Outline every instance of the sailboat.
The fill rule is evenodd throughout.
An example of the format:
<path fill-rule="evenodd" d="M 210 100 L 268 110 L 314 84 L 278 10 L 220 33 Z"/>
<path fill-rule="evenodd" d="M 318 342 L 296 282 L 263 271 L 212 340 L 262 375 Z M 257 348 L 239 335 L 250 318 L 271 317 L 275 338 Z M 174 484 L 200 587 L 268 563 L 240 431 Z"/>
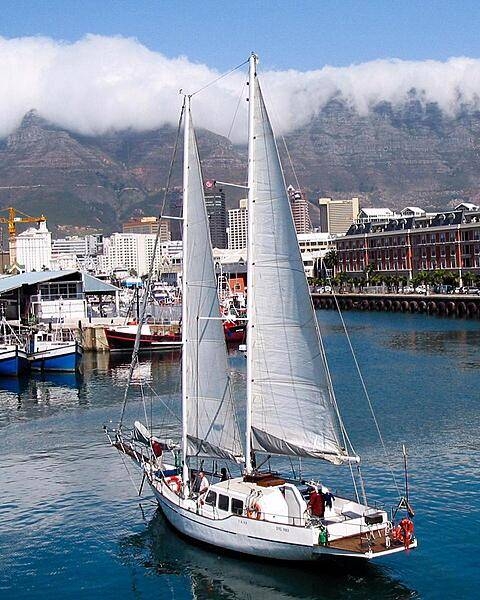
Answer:
<path fill-rule="evenodd" d="M 192 121 L 189 96 L 185 97 L 184 111 L 183 232 L 184 256 L 182 324 L 182 437 L 179 444 L 164 442 L 138 420 L 130 430 L 121 421 L 117 429 L 105 429 L 112 445 L 135 461 L 147 481 L 168 521 L 182 534 L 208 545 L 258 557 L 282 560 L 312 561 L 326 555 L 370 559 L 404 551 L 417 545 L 408 497 L 402 499 L 397 509 L 408 508 L 407 516 L 396 525 L 385 510 L 368 505 L 355 486 L 355 498 L 334 497 L 320 480 L 295 480 L 256 466 L 259 461 L 268 462 L 271 457 L 315 459 L 337 465 L 355 465 L 360 461 L 350 444 L 338 410 L 324 350 L 303 267 L 276 144 L 257 75 L 257 56 L 249 58 L 248 242 L 247 293 L 247 382 L 244 443 L 239 429 L 226 356 L 203 192 L 202 174 Z M 218 464 L 239 465 L 240 476 L 229 476 L 230 467 L 218 471 Z M 203 465 L 211 460 L 213 466 L 209 474 Z"/>

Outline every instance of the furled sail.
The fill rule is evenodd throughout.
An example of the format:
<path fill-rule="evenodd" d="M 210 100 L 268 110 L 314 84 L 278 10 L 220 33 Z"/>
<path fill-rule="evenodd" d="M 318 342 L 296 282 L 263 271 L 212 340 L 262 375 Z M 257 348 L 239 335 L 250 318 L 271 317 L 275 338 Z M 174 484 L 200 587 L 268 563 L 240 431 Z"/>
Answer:
<path fill-rule="evenodd" d="M 250 137 L 252 146 L 252 187 L 249 206 L 250 230 L 253 239 L 249 245 L 251 266 L 248 284 L 248 295 L 253 294 L 250 304 L 249 352 L 251 352 L 251 429 L 253 450 L 275 454 L 322 458 L 334 463 L 340 463 L 347 459 L 346 451 L 339 444 L 338 422 L 328 386 L 325 364 L 321 349 L 315 315 L 312 305 L 274 136 L 264 103 L 258 81 L 255 75 L 253 99 L 253 133 Z"/>
<path fill-rule="evenodd" d="M 207 456 L 241 460 L 243 452 L 234 411 L 234 405 L 229 383 L 226 347 L 220 314 L 207 214 L 205 206 L 202 176 L 196 141 L 189 109 L 184 118 L 189 121 L 185 156 L 186 162 L 184 189 L 184 241 L 183 256 L 184 298 L 183 347 L 184 389 L 186 413 L 187 456 Z"/>

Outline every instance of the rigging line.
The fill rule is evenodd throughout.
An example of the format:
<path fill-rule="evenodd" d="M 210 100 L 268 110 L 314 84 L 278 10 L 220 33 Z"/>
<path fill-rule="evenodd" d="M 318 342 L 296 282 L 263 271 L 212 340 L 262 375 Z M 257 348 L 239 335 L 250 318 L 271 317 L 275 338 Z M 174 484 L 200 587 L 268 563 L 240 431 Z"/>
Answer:
<path fill-rule="evenodd" d="M 137 315 L 138 319 L 138 324 L 129 372 L 125 389 L 120 419 L 118 428 L 121 429 L 126 408 L 128 393 L 135 367 L 138 362 L 138 356 L 140 344 L 141 329 L 144 321 L 148 299 L 150 293 L 152 276 L 154 268 L 156 253 L 161 233 L 161 227 L 158 227 L 152 252 L 147 279 L 145 283 L 141 307 L 141 314 Z M 168 175 L 160 213 L 160 220 L 162 216 L 165 208 L 167 195 L 169 190 L 180 137 L 181 127 L 185 110 L 185 99 L 184 99 L 178 123 L 174 148 L 170 162 Z"/>
<path fill-rule="evenodd" d="M 342 325 L 354 362 L 361 384 L 364 393 L 379 437 L 395 487 L 399 496 L 401 495 L 385 444 L 380 429 L 366 385 L 358 363 L 350 337 L 342 314 L 339 305 L 337 296 L 333 291 L 333 285 L 332 288 L 332 293 L 335 303 Z M 329 276 L 328 278 L 331 286 L 331 279 Z"/>
<path fill-rule="evenodd" d="M 177 421 L 181 423 L 181 419 L 168 405 L 162 398 L 161 396 L 157 395 L 156 394 L 156 391 L 151 384 L 146 385 L 151 392 L 152 392 L 152 396 L 155 395 L 157 400 L 163 405 L 167 412 L 169 412 Z"/>
<path fill-rule="evenodd" d="M 244 81 L 240 91 L 237 104 L 234 113 L 230 127 L 226 137 L 229 139 L 235 123 L 240 105 L 241 102 L 243 97 L 244 91 L 246 87 L 246 81 Z"/>
<path fill-rule="evenodd" d="M 137 493 L 137 495 L 141 495 L 139 493 L 139 489 L 136 485 L 132 477 L 125 461 L 125 460 L 124 456 L 122 452 L 120 452 L 121 459 L 132 484 Z"/>
<path fill-rule="evenodd" d="M 193 96 L 198 94 L 207 88 L 211 86 L 240 68 L 249 63 L 249 59 L 248 59 L 243 62 L 230 70 L 222 74 L 215 79 L 206 84 L 191 94 L 190 93 L 190 97 L 194 97 Z"/>

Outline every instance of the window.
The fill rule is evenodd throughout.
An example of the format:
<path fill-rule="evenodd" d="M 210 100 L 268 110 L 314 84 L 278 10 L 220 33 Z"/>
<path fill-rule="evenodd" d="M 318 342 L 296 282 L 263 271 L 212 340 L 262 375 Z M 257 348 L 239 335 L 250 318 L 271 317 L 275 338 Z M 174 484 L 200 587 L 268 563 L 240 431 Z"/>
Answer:
<path fill-rule="evenodd" d="M 217 494 L 215 491 L 211 490 L 207 493 L 207 495 L 205 501 L 205 503 L 209 505 L 214 506 L 216 505 Z"/>
<path fill-rule="evenodd" d="M 232 498 L 231 507 L 232 513 L 239 515 L 243 515 L 243 501 L 235 498 Z"/>
<path fill-rule="evenodd" d="M 229 497 L 221 494 L 219 494 L 218 503 L 218 508 L 221 510 L 228 511 L 229 507 Z"/>

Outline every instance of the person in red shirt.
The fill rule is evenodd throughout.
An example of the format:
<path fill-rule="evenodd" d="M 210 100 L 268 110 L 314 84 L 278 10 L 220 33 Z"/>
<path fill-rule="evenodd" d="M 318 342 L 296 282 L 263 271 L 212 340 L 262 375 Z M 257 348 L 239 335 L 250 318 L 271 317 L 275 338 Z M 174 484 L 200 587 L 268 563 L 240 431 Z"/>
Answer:
<path fill-rule="evenodd" d="M 311 493 L 309 499 L 308 508 L 310 509 L 311 515 L 316 517 L 323 518 L 325 510 L 325 500 L 321 491 L 319 492 L 317 488 L 314 488 Z"/>

